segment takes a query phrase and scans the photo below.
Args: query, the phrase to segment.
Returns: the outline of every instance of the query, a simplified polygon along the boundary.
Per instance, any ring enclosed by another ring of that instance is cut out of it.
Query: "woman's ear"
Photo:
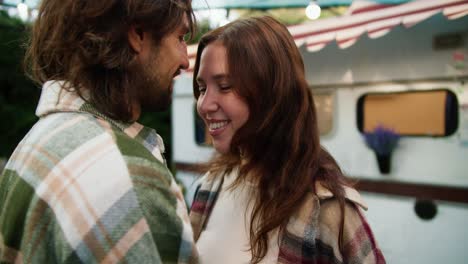
[[[130,44],[130,45],[135,52],[138,53],[142,52],[144,43],[143,45],[145,35],[142,29],[139,27],[132,25],[128,31],[128,40]]]

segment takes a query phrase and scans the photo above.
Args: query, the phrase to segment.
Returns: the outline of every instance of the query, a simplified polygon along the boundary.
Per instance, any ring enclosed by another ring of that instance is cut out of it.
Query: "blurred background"
[[[369,207],[365,214],[389,263],[467,263],[468,229],[464,226],[468,221],[468,0],[320,0],[316,1],[302,0],[193,0],[199,31],[188,47],[189,57],[193,66],[199,37],[205,32],[238,18],[261,15],[271,15],[286,25],[300,50],[305,64],[306,77],[315,99],[322,144],[335,158],[345,173],[356,182]],[[36,120],[34,113],[40,90],[24,76],[21,63],[29,28],[34,21],[40,1],[0,0],[0,115],[1,119],[0,159],[4,161]],[[196,164],[207,161],[214,152],[203,123],[197,118],[192,91],[192,67],[175,80],[173,107],[166,112],[145,114],[140,122],[156,129],[164,138],[167,149],[166,156],[174,173],[185,189],[186,199],[190,205],[198,175],[192,168]]]

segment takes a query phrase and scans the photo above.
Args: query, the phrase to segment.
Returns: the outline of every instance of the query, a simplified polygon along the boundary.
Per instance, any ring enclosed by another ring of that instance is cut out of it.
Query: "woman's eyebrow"
[[[213,79],[220,81],[219,80],[229,79],[229,75],[227,74],[223,73],[221,74],[217,74],[213,76]]]
[[[221,74],[216,74],[210,77],[213,79],[218,81],[220,80],[229,79],[229,75],[224,73],[219,73]],[[204,82],[204,80],[201,76],[197,76],[196,79],[197,82]]]

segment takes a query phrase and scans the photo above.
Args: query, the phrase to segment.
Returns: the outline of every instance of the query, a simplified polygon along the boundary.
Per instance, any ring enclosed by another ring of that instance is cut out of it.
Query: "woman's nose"
[[[201,113],[208,113],[216,111],[219,107],[219,106],[216,94],[212,92],[207,89],[205,93],[205,94],[199,96],[197,103],[198,112]]]

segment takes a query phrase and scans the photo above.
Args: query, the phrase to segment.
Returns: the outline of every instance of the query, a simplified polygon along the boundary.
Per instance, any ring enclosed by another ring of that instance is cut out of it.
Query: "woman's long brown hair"
[[[191,0],[104,0],[88,1],[66,0],[43,0],[40,5],[38,17],[34,24],[25,57],[25,65],[30,77],[41,85],[48,80],[64,80],[82,96],[84,88],[89,94],[89,99],[98,110],[117,120],[124,121],[131,121],[132,115],[131,101],[135,95],[134,86],[130,77],[130,69],[136,63],[135,54],[128,41],[128,33],[130,26],[136,26],[143,31],[150,32],[156,45],[169,32],[176,29],[186,15],[188,19],[190,30],[194,30],[194,18],[191,6]]]
[[[237,131],[232,140],[230,153],[216,156],[209,164],[212,175],[221,175],[237,166],[241,167],[239,176],[234,183],[234,187],[242,183],[248,178],[258,183],[258,192],[252,192],[253,210],[250,231],[250,243],[252,255],[252,263],[257,263],[266,255],[269,233],[279,227],[280,235],[284,230],[291,216],[299,209],[308,193],[315,192],[315,184],[318,180],[335,195],[339,202],[341,210],[340,247],[342,247],[342,235],[344,220],[344,186],[347,182],[336,162],[320,145],[316,113],[312,94],[305,79],[304,64],[298,49],[286,27],[271,17],[261,17],[239,20],[210,32],[203,36],[199,44],[194,71],[194,77],[198,74],[201,54],[206,46],[215,41],[221,42],[227,48],[228,68],[235,92],[246,101],[250,111],[250,117],[244,126]],[[199,95],[198,85],[194,80],[194,94],[197,99]],[[244,160],[241,164],[241,151]]]

